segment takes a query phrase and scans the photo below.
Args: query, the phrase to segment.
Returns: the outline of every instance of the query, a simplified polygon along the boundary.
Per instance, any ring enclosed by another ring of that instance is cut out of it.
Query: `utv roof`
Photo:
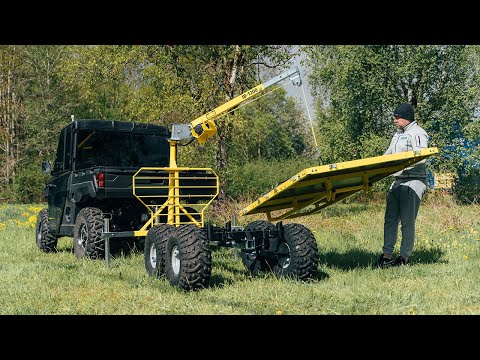
[[[140,133],[157,134],[163,135],[170,136],[170,133],[166,127],[159,125],[135,122],[130,122],[114,120],[82,119],[79,119],[74,121],[77,129],[96,130],[128,132]]]

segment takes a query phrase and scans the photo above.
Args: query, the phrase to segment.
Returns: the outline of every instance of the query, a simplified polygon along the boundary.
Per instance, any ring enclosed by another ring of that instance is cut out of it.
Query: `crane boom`
[[[172,136],[171,140],[177,141],[187,139],[195,138],[203,145],[208,139],[217,133],[217,129],[214,120],[241,103],[264,91],[269,87],[279,82],[288,78],[295,86],[299,86],[302,84],[300,74],[298,67],[294,67],[283,73],[269,80],[264,83],[260,84],[214,109],[190,122],[190,124],[174,124],[172,127]]]

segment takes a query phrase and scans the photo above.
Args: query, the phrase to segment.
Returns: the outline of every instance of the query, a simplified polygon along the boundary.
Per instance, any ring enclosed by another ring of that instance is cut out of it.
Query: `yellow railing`
[[[211,168],[167,167],[143,167],[136,172],[132,180],[133,194],[148,210],[151,218],[143,225],[141,229],[135,232],[135,236],[146,236],[148,229],[155,224],[166,223],[177,226],[192,223],[200,227],[204,227],[204,212],[219,193],[219,177]]]

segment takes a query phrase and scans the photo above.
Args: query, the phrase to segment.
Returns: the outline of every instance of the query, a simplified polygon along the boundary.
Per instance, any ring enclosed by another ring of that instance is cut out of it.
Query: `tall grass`
[[[208,288],[195,292],[183,292],[171,287],[166,279],[156,279],[147,275],[144,267],[143,252],[118,254],[107,269],[103,260],[75,259],[71,238],[59,238],[58,253],[43,253],[35,246],[35,229],[34,216],[42,205],[0,205],[0,314],[480,314],[480,234],[479,205],[458,205],[451,197],[429,194],[422,204],[418,215],[416,245],[408,267],[378,269],[373,266],[379,256],[382,245],[384,198],[359,198],[357,202],[333,204],[318,214],[289,221],[301,223],[311,229],[316,237],[320,255],[320,264],[315,278],[308,282],[277,278],[270,273],[254,276],[248,274],[233,249],[214,249],[212,276]],[[229,219],[231,213],[249,205],[247,200],[231,203],[212,209],[209,216],[218,223]],[[255,215],[238,219],[241,224],[264,217]]]

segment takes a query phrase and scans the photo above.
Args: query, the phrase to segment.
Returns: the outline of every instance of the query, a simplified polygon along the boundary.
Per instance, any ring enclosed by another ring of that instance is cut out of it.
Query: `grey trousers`
[[[398,232],[399,222],[401,226],[402,237],[400,249],[400,256],[406,257],[410,256],[413,250],[415,237],[415,223],[419,208],[420,203],[426,191],[426,186],[425,181],[414,179],[396,179],[392,184],[387,193],[386,200],[386,206],[384,222],[384,238],[383,253],[392,254],[398,237]]]

